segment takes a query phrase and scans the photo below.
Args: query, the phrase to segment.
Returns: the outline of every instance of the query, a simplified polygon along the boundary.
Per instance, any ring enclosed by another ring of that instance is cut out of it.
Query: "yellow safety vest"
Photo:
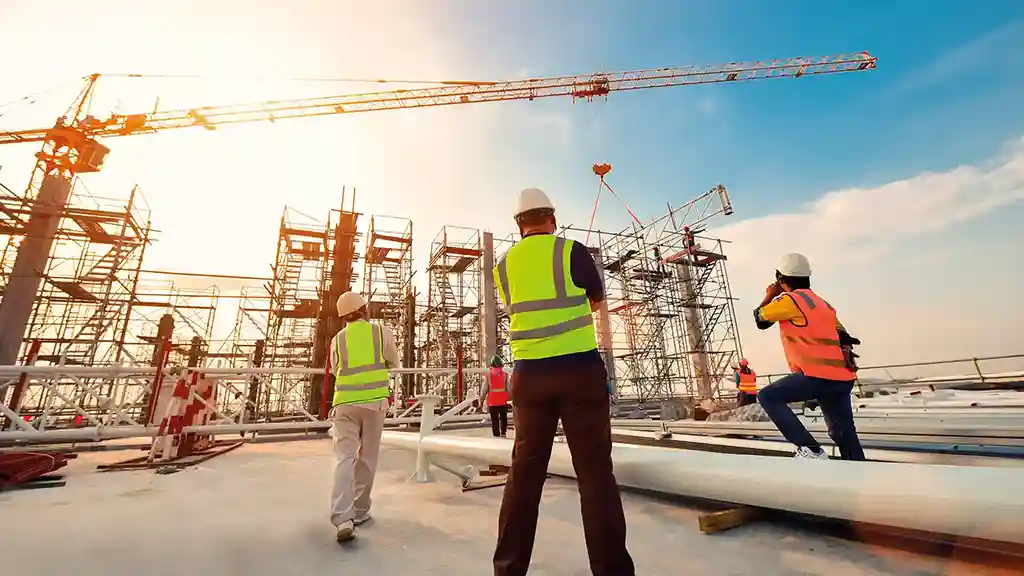
[[[510,317],[509,340],[515,360],[540,359],[596,350],[597,342],[590,306],[585,290],[572,283],[569,258],[574,241],[548,234],[540,234],[524,238],[509,250],[494,269],[494,275],[499,294]]]
[[[383,351],[383,332],[381,327],[364,321],[358,321],[348,325],[334,340],[337,356],[337,364],[335,368],[335,382],[333,405],[366,403],[386,399],[389,394],[389,373],[384,362]]]

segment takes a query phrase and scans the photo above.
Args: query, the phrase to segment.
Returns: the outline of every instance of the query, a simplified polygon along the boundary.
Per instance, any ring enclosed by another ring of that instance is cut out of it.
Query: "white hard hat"
[[[337,302],[337,312],[339,316],[345,316],[359,310],[367,304],[365,299],[357,293],[349,291],[341,295]]]
[[[546,193],[537,188],[528,188],[521,191],[518,198],[516,209],[514,216],[518,216],[525,212],[532,210],[545,208],[554,211],[554,207]]]
[[[804,255],[797,253],[790,253],[783,256],[777,270],[782,276],[797,277],[811,277],[811,270],[808,259]]]

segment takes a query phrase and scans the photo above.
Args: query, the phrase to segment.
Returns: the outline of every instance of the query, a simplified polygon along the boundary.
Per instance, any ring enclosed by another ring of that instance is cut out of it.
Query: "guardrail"
[[[0,366],[0,442],[78,442],[125,438],[154,438],[161,434],[161,414],[148,410],[146,394],[170,395],[178,382],[216,381],[216,392],[205,396],[194,384],[186,387],[180,400],[207,412],[210,416],[204,424],[183,426],[182,432],[208,435],[271,432],[306,432],[327,430],[331,424],[306,408],[306,392],[286,389],[295,383],[275,376],[314,376],[323,374],[323,368],[281,368],[227,367],[163,370],[164,382],[158,382],[156,367],[117,365],[99,367],[58,365],[54,366]],[[483,415],[464,414],[477,398],[477,387],[468,379],[462,381],[464,399],[439,416],[436,422],[482,422]],[[245,389],[252,384],[258,386],[261,397],[275,398],[287,404],[287,410],[273,421],[269,418],[254,422],[251,417],[254,402]],[[390,371],[392,377],[413,374],[443,377],[484,375],[488,370],[483,368],[444,369],[430,368],[403,368]],[[21,410],[2,401],[12,385],[35,395],[32,410]],[[421,407],[419,400],[399,414],[399,405],[393,406],[386,425],[418,424],[421,417],[412,415]],[[435,392],[450,388],[454,383],[443,380],[429,389],[430,397],[439,399]],[[440,405],[435,399],[430,406]]]

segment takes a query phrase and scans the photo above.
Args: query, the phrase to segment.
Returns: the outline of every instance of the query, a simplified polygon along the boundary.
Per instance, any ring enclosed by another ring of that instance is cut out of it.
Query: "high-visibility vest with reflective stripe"
[[[539,234],[524,238],[509,250],[494,269],[494,275],[499,294],[510,317],[509,337],[511,350],[516,360],[549,358],[593,350],[598,347],[589,302],[585,290],[576,286],[572,281],[570,270],[570,257],[573,241],[549,234]]]
[[[349,324],[334,340],[338,362],[335,368],[335,386],[333,400],[333,405],[366,403],[386,399],[389,394],[389,373],[384,362],[383,351],[383,328],[364,321],[358,321]]]
[[[747,393],[756,394],[758,390],[756,383],[756,374],[754,371],[744,372],[742,369],[738,371],[739,379],[739,390]]]
[[[506,376],[502,368],[498,367],[491,367],[489,374],[489,385],[487,397],[488,406],[503,406],[508,404],[509,400],[509,393],[506,387]]]
[[[788,293],[806,319],[806,326],[799,326],[790,321],[779,322],[780,331],[784,352],[791,371],[802,373],[809,376],[838,381],[852,381],[857,376],[846,365],[840,344],[837,327],[837,314],[829,304],[809,289],[801,289]]]

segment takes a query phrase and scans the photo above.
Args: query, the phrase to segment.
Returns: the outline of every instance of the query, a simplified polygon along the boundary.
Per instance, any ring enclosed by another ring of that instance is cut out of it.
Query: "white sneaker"
[[[796,451],[794,458],[798,459],[817,460],[829,460],[828,455],[824,451],[816,452],[807,447],[799,447]]]
[[[352,540],[355,536],[355,527],[353,521],[346,521],[337,527],[336,539],[338,543],[346,542]]]
[[[356,517],[353,521],[354,525],[357,526],[364,524],[372,518],[372,517],[369,511],[363,515]]]

